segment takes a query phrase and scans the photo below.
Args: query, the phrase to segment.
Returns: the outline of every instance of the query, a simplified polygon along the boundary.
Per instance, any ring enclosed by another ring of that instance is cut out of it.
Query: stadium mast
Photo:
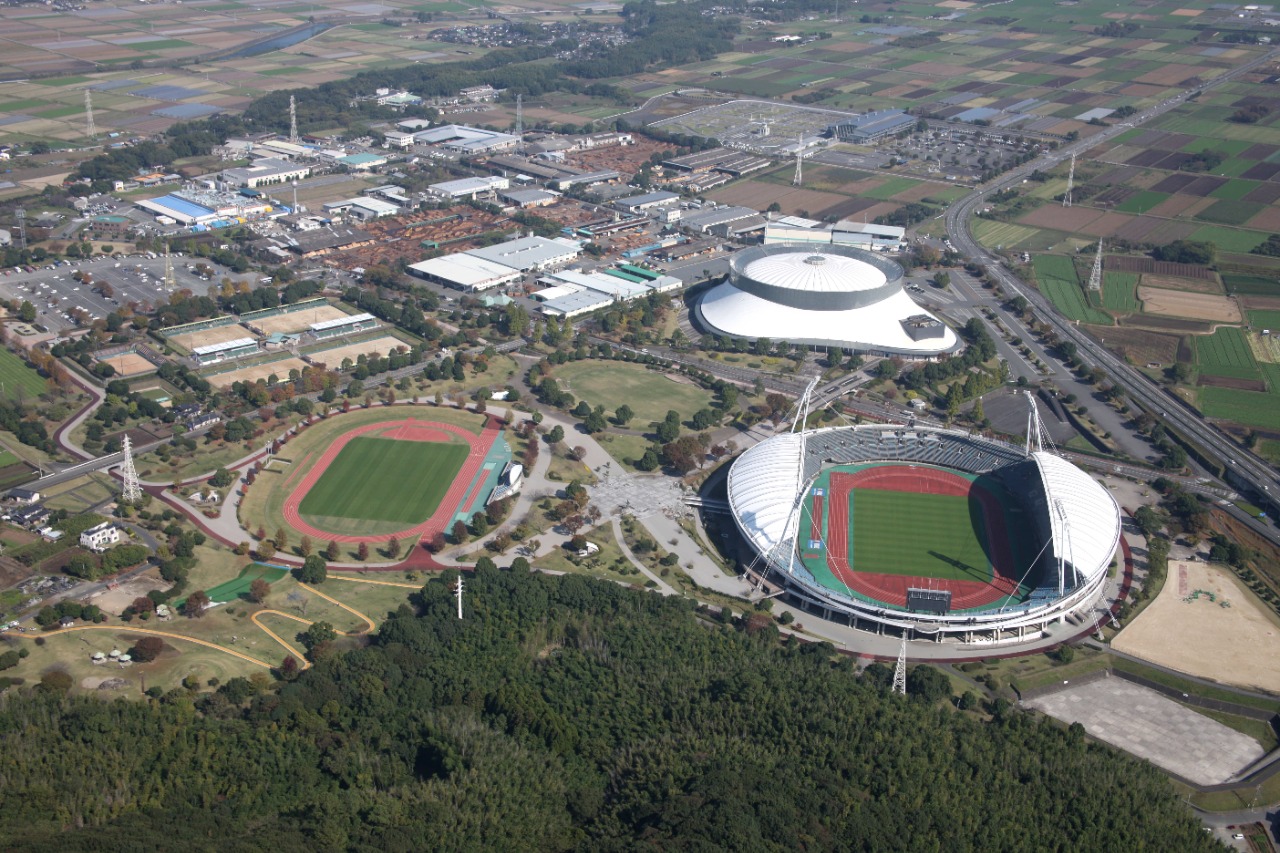
[[[1026,396],[1029,408],[1027,421],[1026,436],[1025,456],[1029,457],[1032,453],[1044,450],[1047,443],[1050,452],[1056,455],[1057,451],[1052,439],[1042,421],[1034,397],[1030,391],[1025,390],[1021,392]]]
[[[121,471],[121,475],[123,483],[121,501],[127,504],[137,506],[141,501],[142,494],[138,476],[134,462],[130,438],[127,434],[123,439],[122,446],[122,452],[124,457]]]
[[[790,433],[794,435],[800,433],[798,446],[797,477],[794,502],[788,513],[781,536],[763,557],[765,565],[759,576],[762,584],[769,571],[775,565],[775,557],[780,559],[782,553],[787,553],[787,573],[791,575],[794,562],[794,551],[800,527],[800,515],[804,507],[804,489],[806,462],[806,443],[802,435],[810,412],[812,395],[821,377],[813,377],[797,403],[796,417],[791,426]]]
[[[899,654],[895,668],[892,692],[901,695],[906,695],[906,665],[907,635],[905,627],[902,634]]]

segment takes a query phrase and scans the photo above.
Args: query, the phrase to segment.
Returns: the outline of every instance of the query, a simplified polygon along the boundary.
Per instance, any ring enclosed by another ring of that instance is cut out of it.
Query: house
[[[116,544],[120,541],[120,529],[111,522],[104,522],[82,532],[79,541],[80,546],[99,553]]]
[[[204,413],[188,419],[183,422],[184,428],[189,432],[201,429],[219,423],[222,419],[217,413]]]
[[[42,524],[49,518],[51,514],[44,506],[38,504],[13,512],[10,520],[14,523],[24,527],[31,528]]]
[[[38,502],[41,496],[39,492],[18,488],[9,491],[7,495],[7,500],[18,505],[28,506]]]

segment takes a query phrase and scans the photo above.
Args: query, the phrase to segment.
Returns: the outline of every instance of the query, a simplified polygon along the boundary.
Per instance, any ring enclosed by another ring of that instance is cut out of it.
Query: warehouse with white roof
[[[463,253],[456,253],[426,260],[409,266],[408,271],[423,278],[463,291],[474,292],[490,289],[520,279],[521,271],[505,265],[489,261]]]

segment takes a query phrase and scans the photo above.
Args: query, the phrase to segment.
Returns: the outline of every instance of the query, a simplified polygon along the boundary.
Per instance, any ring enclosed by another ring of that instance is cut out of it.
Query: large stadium
[[[728,477],[728,502],[737,526],[757,556],[754,571],[784,588],[791,603],[860,629],[964,643],[1017,643],[1040,637],[1047,626],[1064,619],[1076,621],[1101,598],[1120,541],[1121,511],[1109,492],[1081,470],[1052,451],[1019,447],[939,427],[844,426],[781,434],[750,448],[733,464]]]
[[[786,243],[751,247],[734,253],[727,278],[701,296],[694,307],[694,317],[707,332],[752,340],[763,338],[877,354],[930,358],[959,349],[961,344],[955,332],[915,303],[903,288],[903,268],[894,261],[872,252],[837,244],[819,246]]]

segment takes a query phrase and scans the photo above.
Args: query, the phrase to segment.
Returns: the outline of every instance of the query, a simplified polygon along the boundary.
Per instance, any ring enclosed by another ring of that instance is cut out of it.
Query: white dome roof
[[[1121,517],[1118,505],[1110,492],[1082,470],[1063,458],[1041,450],[1032,455],[1039,469],[1049,505],[1049,516],[1056,554],[1062,555],[1083,577],[1085,584],[1108,570],[1121,536]]]
[[[756,549],[766,553],[787,537],[786,530],[799,485],[800,450],[806,436],[796,433],[782,433],[757,444],[743,453],[730,469],[727,492],[731,509]]]
[[[795,252],[766,255],[748,263],[743,270],[744,274],[757,281],[780,287],[809,292],[836,293],[876,289],[887,284],[887,276],[874,266],[858,259],[819,251],[799,250]]]

